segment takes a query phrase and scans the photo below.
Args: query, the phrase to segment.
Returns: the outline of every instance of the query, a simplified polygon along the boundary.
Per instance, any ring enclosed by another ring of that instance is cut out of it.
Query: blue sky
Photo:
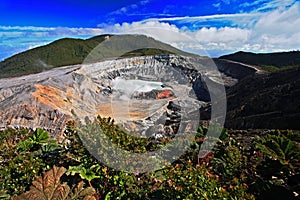
[[[16,53],[48,43],[59,38],[68,37],[85,38],[104,33],[115,33],[119,34],[130,33],[146,34],[182,49],[201,54],[205,51],[213,57],[241,50],[256,52],[268,52],[296,50],[300,50],[300,0],[214,0],[197,0],[173,1],[167,0],[161,1],[157,0],[123,1],[106,0],[102,1],[96,0],[83,1],[67,0],[45,0],[41,1],[33,0],[1,0],[0,5],[0,61]]]

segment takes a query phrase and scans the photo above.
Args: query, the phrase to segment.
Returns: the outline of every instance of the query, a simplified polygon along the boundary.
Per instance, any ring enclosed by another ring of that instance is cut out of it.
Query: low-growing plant
[[[17,130],[9,129],[0,134],[0,149],[1,153],[0,176],[0,198],[10,198],[22,194],[19,198],[53,199],[52,194],[58,195],[61,199],[148,199],[251,199],[263,197],[267,191],[274,191],[275,186],[283,187],[290,191],[296,191],[300,188],[298,183],[290,184],[291,180],[299,175],[299,144],[297,140],[299,135],[290,131],[285,132],[275,131],[257,140],[253,144],[249,144],[247,148],[224,129],[218,127],[212,127],[213,130],[221,131],[221,137],[207,136],[207,127],[200,127],[194,141],[188,151],[177,160],[156,171],[146,173],[119,171],[104,165],[91,155],[81,139],[88,139],[95,150],[101,145],[107,145],[95,131],[100,126],[105,136],[125,151],[139,153],[154,150],[158,147],[149,148],[149,140],[145,138],[137,138],[128,134],[114,124],[113,120],[99,117],[96,121],[91,122],[91,126],[86,128],[84,133],[78,129],[75,122],[69,122],[65,134],[66,142],[61,144],[49,138],[48,133],[40,129],[35,132],[24,129]],[[208,139],[216,141],[217,146],[210,152],[199,159],[198,154],[202,144]],[[36,188],[47,187],[51,185],[51,189],[37,192]],[[48,179],[56,180],[47,186],[45,185]],[[176,145],[168,147],[169,151],[176,150]],[[52,191],[50,197],[44,193]],[[170,141],[159,143],[163,146]],[[45,173],[41,176],[44,171],[52,169]],[[59,168],[52,166],[64,166]]]
[[[60,154],[62,148],[58,145],[57,141],[50,140],[49,133],[41,129],[37,129],[34,132],[27,129],[21,129],[17,130],[11,129],[7,129],[0,134],[1,145],[0,146],[1,155],[0,176],[0,188],[1,194],[8,197],[20,194],[29,189],[30,186],[34,177],[40,175],[45,170],[50,169],[53,165],[58,164],[61,160],[62,154]]]
[[[300,157],[300,150],[299,146],[296,141],[300,134],[296,132],[292,133],[291,131],[275,131],[259,139],[255,143],[255,148],[257,156],[259,161],[257,164],[256,173],[257,183],[252,190],[260,196],[264,196],[264,198],[271,198],[272,195],[276,194],[277,196],[286,197],[291,196],[289,197],[293,198],[293,192],[300,193],[300,184],[292,180],[299,178],[300,172],[300,167],[299,163]],[[296,137],[290,137],[291,135]],[[295,138],[295,141],[291,140]]]
[[[95,189],[91,187],[83,188],[83,182],[81,182],[76,186],[74,187],[73,192],[67,183],[62,183],[60,179],[67,170],[63,167],[57,168],[55,165],[52,169],[45,173],[44,173],[43,177],[38,177],[33,181],[33,185],[30,188],[30,190],[23,194],[12,199],[15,200],[30,200],[34,199],[39,200],[77,200],[81,199],[96,200],[94,196],[95,192]]]

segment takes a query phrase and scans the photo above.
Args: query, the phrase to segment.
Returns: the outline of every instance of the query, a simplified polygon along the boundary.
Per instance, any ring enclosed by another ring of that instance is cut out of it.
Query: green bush
[[[0,198],[6,198],[30,194],[30,187],[34,179],[39,180],[44,172],[55,168],[52,166],[62,166],[68,170],[60,176],[60,184],[69,189],[70,193],[88,188],[93,188],[93,198],[102,199],[238,199],[268,198],[267,193],[273,191],[277,187],[286,188],[282,194],[288,196],[299,190],[299,183],[290,183],[292,178],[299,176],[299,133],[288,131],[283,132],[278,131],[272,132],[250,144],[247,148],[231,136],[230,132],[223,129],[222,140],[215,138],[218,142],[213,151],[199,160],[199,150],[202,144],[207,138],[207,127],[200,127],[189,150],[172,164],[167,165],[162,169],[152,172],[145,173],[118,171],[104,165],[92,156],[82,143],[79,130],[74,122],[69,122],[66,132],[66,143],[60,144],[48,137],[48,133],[39,128],[34,132],[24,129],[17,130],[7,129],[0,134],[1,150],[0,179]],[[126,133],[115,125],[112,119],[99,118],[94,123],[99,123],[106,136],[120,147],[128,151],[139,153],[145,152],[149,142],[146,138],[138,138]],[[162,145],[167,144],[167,140]],[[95,139],[94,134],[91,138]]]
[[[54,158],[49,154],[58,150],[58,145],[56,141],[50,140],[48,132],[38,129],[34,132],[24,129],[16,130],[12,129],[8,129],[0,133],[0,150],[1,154],[0,175],[0,195],[4,197],[8,197],[20,194],[28,190],[34,177],[40,175],[45,170],[49,169],[60,161],[58,156]]]

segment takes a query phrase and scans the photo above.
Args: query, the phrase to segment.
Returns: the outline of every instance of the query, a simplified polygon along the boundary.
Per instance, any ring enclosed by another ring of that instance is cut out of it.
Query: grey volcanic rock
[[[84,64],[57,68],[37,74],[0,80],[0,127],[25,127],[32,128],[41,127],[50,131],[54,137],[63,132],[67,121],[77,119],[82,121],[87,118],[94,119],[97,115],[114,118],[116,122],[127,130],[137,132],[147,137],[152,136],[172,137],[178,132],[192,127],[196,130],[199,122],[199,109],[209,104],[210,99],[218,93],[218,86],[225,84],[225,88],[235,84],[240,77],[234,76],[230,73],[214,71],[215,64],[211,59],[203,57],[189,57],[170,55],[163,56],[148,56],[110,60],[89,64]],[[208,93],[207,84],[214,89]]]
[[[240,80],[248,76],[249,76],[253,75],[259,71],[258,69],[253,66],[242,63],[236,62],[230,60],[220,59],[214,59],[214,61],[220,71],[223,72],[233,78],[236,79]]]
[[[165,55],[167,56],[150,56],[111,60],[90,64],[84,64],[57,68],[37,74],[0,80],[0,127],[25,127],[32,128],[41,127],[51,131],[53,136],[60,136],[68,120],[75,119],[83,120],[87,117],[93,119],[98,115],[115,118],[117,123],[132,131],[136,131],[146,136],[157,134],[148,130],[161,130],[161,135],[173,135],[179,128],[179,124],[187,124],[181,120],[183,115],[193,116],[194,120],[198,121],[197,115],[200,107],[207,104],[208,98],[204,79],[209,79],[216,84],[222,84],[222,80],[215,75],[210,68],[205,66],[204,58],[175,56]],[[187,109],[179,109],[184,105]]]

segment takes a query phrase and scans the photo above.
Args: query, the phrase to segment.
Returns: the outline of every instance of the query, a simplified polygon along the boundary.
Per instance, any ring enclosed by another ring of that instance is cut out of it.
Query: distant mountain
[[[149,37],[141,35],[102,35],[94,37],[85,40],[81,39],[76,39],[66,38],[55,41],[47,45],[35,48],[18,54],[0,62],[0,78],[20,76],[35,73],[37,73],[57,67],[80,64],[86,60],[87,58],[89,62],[94,62],[110,58],[127,57],[142,55],[178,54],[179,55],[192,55]]]
[[[224,59],[243,63],[260,67],[262,69],[268,71],[275,71],[288,69],[300,67],[300,51],[283,52],[273,53],[256,53],[244,52],[240,51],[233,54],[221,56],[219,59]]]

